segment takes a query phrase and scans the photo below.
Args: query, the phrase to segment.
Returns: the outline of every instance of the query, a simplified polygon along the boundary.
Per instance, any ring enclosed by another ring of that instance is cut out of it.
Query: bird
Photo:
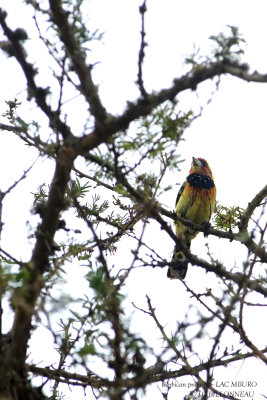
[[[176,215],[184,218],[198,225],[210,226],[209,221],[214,211],[216,198],[216,188],[211,170],[207,161],[203,158],[197,158],[193,157],[192,160],[191,168],[185,182],[184,182],[179,191],[176,200],[176,207],[175,209]],[[188,267],[188,260],[183,251],[183,248],[177,243],[175,247],[172,260],[168,270],[167,277],[174,279],[184,279],[186,275]],[[191,241],[196,237],[199,232],[189,228],[179,221],[175,221],[175,233],[185,248],[190,249]]]

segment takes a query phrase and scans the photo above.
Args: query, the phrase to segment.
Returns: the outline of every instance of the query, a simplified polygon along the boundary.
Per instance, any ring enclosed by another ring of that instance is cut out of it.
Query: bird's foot
[[[204,233],[203,231],[204,237],[207,237],[209,235],[209,231],[211,227],[211,226],[210,222],[203,222],[202,225],[204,228]]]

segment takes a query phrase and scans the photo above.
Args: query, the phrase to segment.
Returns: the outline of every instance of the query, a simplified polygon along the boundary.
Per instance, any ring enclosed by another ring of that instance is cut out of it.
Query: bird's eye
[[[201,160],[202,166],[205,167],[207,166],[207,162],[205,160]]]

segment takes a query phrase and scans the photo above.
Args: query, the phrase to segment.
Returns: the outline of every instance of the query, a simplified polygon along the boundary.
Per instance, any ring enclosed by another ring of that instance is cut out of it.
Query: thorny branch
[[[74,381],[78,385],[84,386],[101,387],[112,387],[117,385],[117,381],[115,380],[102,379],[95,376],[86,376],[81,374],[71,373],[63,370],[61,371],[54,370],[53,368],[43,367],[38,367],[34,365],[28,365],[28,369],[34,374],[52,379],[57,377],[60,371],[61,378],[61,382],[63,381],[70,384]],[[148,382],[159,382],[168,379],[177,378],[188,375],[188,367],[183,367],[176,371],[164,371],[161,373],[156,374],[152,371],[153,372],[148,378]],[[226,366],[238,361],[247,359],[255,356],[254,352],[247,352],[245,353],[238,353],[237,355],[224,357],[217,359],[213,360],[213,366],[215,367]],[[128,388],[135,387],[135,383],[134,379],[126,379],[120,383],[124,386]],[[198,365],[194,366],[194,370],[198,373],[207,369],[208,363],[205,362]],[[267,354],[267,349],[266,347],[261,350],[262,354]]]
[[[53,240],[58,227],[60,215],[66,208],[65,195],[75,159],[80,155],[90,158],[89,151],[106,142],[115,134],[125,131],[133,121],[148,115],[158,106],[166,101],[173,101],[182,92],[188,89],[195,90],[200,83],[228,73],[249,82],[267,82],[267,74],[259,74],[257,71],[250,73],[246,65],[240,65],[227,60],[211,62],[194,67],[190,72],[174,80],[170,87],[153,93],[147,93],[144,87],[142,66],[144,59],[145,39],[144,16],[146,9],[146,0],[141,7],[140,12],[142,18],[141,37],[138,65],[138,84],[141,95],[135,102],[127,103],[126,109],[118,116],[108,114],[99,97],[97,88],[92,79],[92,67],[87,64],[85,56],[69,22],[68,15],[59,1],[50,0],[51,15],[66,49],[67,54],[80,81],[80,90],[90,106],[90,111],[95,120],[95,125],[90,133],[76,138],[70,128],[60,115],[60,102],[54,111],[46,99],[50,89],[37,86],[36,79],[37,71],[27,59],[25,48],[15,32],[7,25],[5,12],[0,8],[0,23],[9,45],[26,78],[29,97],[34,98],[38,106],[48,118],[50,126],[56,134],[61,134],[63,139],[52,157],[55,159],[55,171],[42,220],[36,232],[36,241],[30,261],[24,265],[28,273],[27,279],[22,291],[18,291],[13,297],[13,305],[15,309],[15,316],[11,332],[11,339],[2,358],[0,392],[7,380],[16,390],[12,388],[15,398],[20,398],[19,389],[26,380],[27,372],[25,365],[27,347],[32,328],[32,319],[36,310],[36,304],[45,283],[44,275],[51,267],[49,257],[54,253]],[[148,297],[149,311],[165,339],[185,365],[177,371],[165,371],[155,374],[145,373],[142,380],[124,379],[123,374],[124,361],[121,354],[122,334],[118,307],[114,298],[110,300],[110,317],[114,333],[115,380],[99,379],[93,376],[84,376],[48,368],[28,367],[32,373],[74,385],[115,388],[120,391],[124,388],[142,387],[143,383],[184,376],[192,374],[197,378],[199,383],[205,387],[206,383],[199,377],[199,373],[211,367],[211,360],[192,367],[184,355],[172,345],[159,321]],[[132,187],[125,176],[116,164],[116,170],[112,171],[116,178],[127,190],[134,201],[140,204],[140,213],[126,226],[121,227],[121,235],[131,228],[139,219],[139,215],[155,219],[174,241],[178,240],[163,216],[173,220],[179,220],[192,229],[205,232],[205,228],[191,223],[162,208],[156,201],[146,198]],[[266,251],[262,246],[258,246],[248,232],[248,224],[255,209],[260,205],[267,193],[267,185],[254,198],[246,209],[240,224],[238,233],[227,233],[210,228],[208,233],[225,239],[240,241],[253,253],[263,261],[267,261]],[[244,274],[228,272],[221,264],[214,265],[195,257],[185,248],[186,255],[192,263],[238,284],[240,289],[251,289],[267,297],[267,289],[258,281],[250,279],[249,274],[244,284]],[[252,357],[256,355],[266,362],[267,349],[260,350],[253,346],[241,326],[240,335],[246,345],[251,348],[252,352],[212,359],[212,366],[226,366],[233,362]],[[22,128],[1,124],[0,128],[25,135],[25,140],[46,153],[46,144],[29,136]],[[97,236],[90,221],[84,216],[93,236],[100,253],[100,259],[105,270],[107,278],[111,279],[102,249],[103,245]],[[13,366],[11,376],[4,366]],[[224,327],[226,319],[222,321],[221,331]],[[97,184],[97,178],[92,178]],[[76,207],[81,211],[77,202]],[[64,74],[62,70],[62,83]]]
[[[143,205],[143,208],[146,214],[157,220],[165,231],[168,232],[175,242],[177,242],[177,238],[168,225],[163,219],[160,214],[168,217],[174,221],[179,221],[190,228],[204,233],[209,234],[232,241],[235,240],[240,242],[246,246],[249,250],[260,258],[262,262],[267,262],[267,254],[263,246],[257,245],[250,236],[246,228],[246,225],[241,221],[238,233],[220,231],[210,227],[207,232],[207,227],[195,224],[179,216],[177,216],[175,212],[171,212],[163,208],[155,201],[147,200],[141,193],[136,191],[129,183],[125,175],[120,171],[117,175],[117,179],[127,190],[136,201]],[[245,211],[243,218],[248,219],[256,209],[267,196],[267,184],[253,199]],[[181,246],[184,244],[178,242]],[[185,246],[185,251],[187,251]]]
[[[61,2],[54,0],[49,1],[51,7],[52,17],[59,30],[61,39],[65,45],[73,64],[73,66],[79,78],[81,90],[89,104],[91,113],[95,118],[97,124],[102,125],[107,116],[106,111],[98,95],[97,88],[93,82],[91,74],[91,67],[87,64],[80,45],[75,37],[73,29],[68,20],[68,13],[63,8]]]
[[[51,109],[46,100],[46,97],[49,89],[37,86],[34,78],[37,72],[34,68],[33,64],[27,62],[24,48],[14,31],[10,29],[6,22],[6,13],[0,8],[0,23],[5,35],[9,41],[13,49],[14,56],[21,67],[25,76],[27,82],[29,95],[34,97],[37,104],[44,113],[48,118],[51,126],[55,131],[60,131],[64,138],[73,136],[72,135],[69,127],[60,119],[59,114]]]
[[[141,92],[142,96],[146,97],[147,93],[144,86],[143,75],[143,68],[142,68],[144,60],[145,54],[145,48],[147,44],[146,45],[145,38],[146,35],[145,30],[145,14],[147,10],[146,4],[146,0],[144,0],[143,4],[140,6],[139,10],[141,17],[141,42],[139,51],[138,64],[138,76],[137,83]]]
[[[162,337],[167,343],[169,348],[173,350],[176,355],[177,359],[183,362],[184,366],[182,366],[180,370],[186,370],[190,371],[190,374],[194,376],[197,380],[199,386],[204,388],[206,393],[208,389],[215,393],[219,396],[222,396],[222,393],[217,390],[216,388],[212,387],[212,382],[207,379],[206,383],[200,376],[199,373],[202,369],[199,368],[201,366],[193,366],[189,364],[187,357],[180,352],[175,344],[171,338],[169,338],[164,329],[164,328],[158,319],[156,315],[155,310],[152,305],[151,300],[148,295],[146,296],[148,305],[148,311],[142,310],[144,312],[149,314],[153,319],[161,333]],[[215,367],[214,361],[214,357],[206,363],[200,364],[206,366],[203,369],[207,371]],[[221,326],[221,332],[226,327],[227,321],[230,317],[230,307]],[[223,394],[225,398],[236,400],[236,398],[230,395]],[[221,333],[219,330],[218,337],[219,337]],[[175,372],[175,371],[171,371],[168,373]],[[166,379],[165,377],[161,380]],[[162,373],[165,374],[165,372]]]

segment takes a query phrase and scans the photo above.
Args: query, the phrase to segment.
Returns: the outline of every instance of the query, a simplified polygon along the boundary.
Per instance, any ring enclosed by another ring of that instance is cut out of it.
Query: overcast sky
[[[221,204],[245,207],[266,182],[267,84],[247,83],[232,77],[222,77],[219,90],[212,94],[216,88],[216,82],[201,84],[196,93],[187,92],[179,97],[181,108],[198,110],[204,106],[203,114],[186,132],[184,141],[179,149],[185,160],[178,175],[173,174],[171,178],[181,184],[189,170],[192,156],[207,158],[214,174],[218,193],[217,199]],[[244,60],[254,69],[267,74],[267,26],[266,21],[267,1],[236,1],[148,0],[146,19],[147,46],[144,68],[144,77],[147,90],[157,90],[170,86],[174,78],[183,72],[183,59],[198,47],[203,55],[210,53],[211,42],[208,37],[226,30],[226,25],[237,26],[246,41]],[[135,84],[137,73],[137,58],[140,41],[140,18],[137,7],[143,2],[131,0],[88,0],[88,15],[93,27],[105,31],[103,46],[97,46],[92,53],[92,60],[102,62],[95,68],[94,76],[99,85],[100,94],[108,111],[117,114],[124,109],[127,100],[133,100],[139,95]],[[162,321],[174,327],[175,321],[184,315],[191,300],[180,283],[166,279],[166,270],[135,271],[127,288],[129,304],[136,299],[136,282],[138,282],[138,306],[145,306],[145,295],[149,294]],[[40,176],[33,174],[31,183],[23,183],[23,198],[19,197],[19,189],[10,196],[9,207],[5,205],[4,214],[9,223],[3,235],[4,247],[26,260],[31,250],[19,245],[27,231],[25,224],[25,211],[32,200],[30,193],[40,182]],[[30,156],[24,145],[8,133],[1,132],[0,161],[0,189],[5,190],[35,158],[35,151]],[[5,100],[11,99],[25,89],[25,82],[14,61],[0,55],[1,82],[0,107],[1,115],[5,110]],[[32,20],[28,18],[27,11],[30,7],[21,5],[21,1],[4,2],[9,10],[9,20],[13,27],[24,27],[31,32],[33,39],[27,43],[29,52],[34,49],[33,59],[43,55]],[[254,360],[250,365],[247,360],[244,366],[222,372],[223,379],[257,380],[259,393],[263,392],[263,375],[261,363]],[[216,238],[208,238],[217,257],[231,264],[238,254],[247,255],[238,245],[223,242]],[[186,279],[192,284],[193,289],[199,292],[218,280],[206,275],[200,268],[195,271],[191,266]],[[79,118],[79,104],[74,101],[70,103],[68,118],[78,132],[81,128]],[[138,324],[147,323],[147,338],[153,332],[155,347],[159,336],[154,325],[141,315],[133,318],[138,330]],[[192,248],[193,252],[205,258],[207,239],[200,234]],[[152,238],[156,246],[166,246],[166,257],[170,257],[173,245],[167,236]],[[257,339],[260,348],[266,341],[266,333],[250,329],[251,339]],[[172,210],[176,196],[176,189],[161,199],[164,205]],[[53,164],[39,166],[43,178],[49,179],[53,171]],[[184,393],[174,388],[170,395],[170,400],[176,400]],[[261,311],[254,310],[250,327],[262,316]],[[17,234],[17,250],[11,249],[10,238]],[[158,389],[153,389],[153,400],[162,399]],[[34,113],[34,104],[25,111],[26,118]],[[198,352],[204,356],[205,348],[198,347]],[[125,255],[129,250],[125,242]],[[212,102],[206,105],[211,96]],[[31,158],[25,159],[24,154]]]

